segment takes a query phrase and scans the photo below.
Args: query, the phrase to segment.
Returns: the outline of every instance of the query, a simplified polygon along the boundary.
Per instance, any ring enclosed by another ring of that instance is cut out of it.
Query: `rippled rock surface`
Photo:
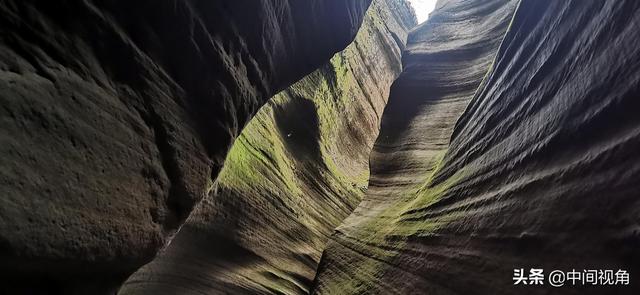
[[[374,0],[369,9],[355,41],[319,69],[277,95],[251,120],[233,146],[213,191],[199,206],[164,253],[132,276],[122,288],[120,294],[214,294],[221,293],[244,294],[308,294],[323,249],[333,229],[349,215],[360,201],[366,189],[369,171],[368,157],[379,129],[380,118],[387,100],[390,86],[401,71],[400,55],[405,45],[408,29],[415,25],[415,19],[407,3],[399,0]]]
[[[150,261],[169,240],[207,191],[207,183],[216,178],[234,138],[249,119],[270,97],[316,69],[353,40],[370,1],[350,0],[322,1],[255,1],[251,0],[217,1],[39,1],[11,0],[0,3],[0,126],[0,262],[3,283],[0,290],[92,294],[111,291],[138,267]]]
[[[546,294],[552,291],[564,294],[635,294],[637,282],[627,287],[566,287],[553,290],[549,287],[513,286],[514,268],[543,268],[547,273],[554,269],[626,269],[634,277],[640,265],[639,250],[640,117],[636,115],[640,105],[640,1],[549,1],[523,0],[519,4],[492,66],[490,62],[515,4],[505,1],[450,1],[442,3],[429,22],[411,34],[405,58],[405,70],[394,84],[381,131],[372,156],[372,180],[364,201],[337,231],[324,255],[315,285],[315,292],[337,294],[383,293],[474,294]],[[423,45],[418,41],[433,40]],[[477,87],[485,72],[485,80]],[[458,33],[447,38],[450,31]]]

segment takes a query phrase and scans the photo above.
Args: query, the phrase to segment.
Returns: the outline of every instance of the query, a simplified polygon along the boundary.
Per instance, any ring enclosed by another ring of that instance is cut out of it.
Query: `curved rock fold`
[[[323,249],[333,229],[353,210],[364,194],[368,177],[368,156],[379,129],[379,121],[387,99],[390,85],[401,71],[400,57],[409,29],[415,25],[414,15],[405,1],[375,0],[371,5],[354,42],[319,69],[278,94],[251,120],[234,144],[212,192],[198,207],[165,252],[132,276],[121,289],[120,294],[197,294],[208,293],[265,294],[308,294]]]
[[[319,67],[354,39],[370,1],[343,0],[337,1],[194,1],[18,1],[0,2],[0,154],[0,185],[2,192],[0,211],[0,271],[7,283],[0,286],[8,292],[112,293],[127,276],[154,257],[169,241],[206,193],[207,183],[216,178],[232,142],[245,124],[270,97]]]
[[[442,1],[428,22],[411,32],[404,58],[404,71],[394,84],[371,159],[372,173],[369,189],[363,201],[338,229],[324,254],[314,286],[314,293],[345,294],[377,293],[402,294],[545,294],[558,292],[564,294],[636,294],[637,284],[609,286],[566,285],[562,287],[513,285],[514,269],[542,268],[547,275],[553,270],[626,270],[633,276],[638,272],[638,184],[640,179],[638,155],[640,122],[634,112],[638,107],[640,62],[639,3],[635,1],[543,1],[523,0],[516,6],[513,1]]]

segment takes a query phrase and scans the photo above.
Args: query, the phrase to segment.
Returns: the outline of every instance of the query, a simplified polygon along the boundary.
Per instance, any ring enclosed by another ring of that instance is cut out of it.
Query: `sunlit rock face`
[[[552,290],[551,286],[513,286],[514,268],[543,268],[547,273],[554,269],[626,269],[634,276],[640,269],[639,249],[640,117],[636,114],[640,106],[640,1],[553,1],[523,0],[518,5],[513,21],[508,23],[516,3],[507,1],[445,1],[427,23],[411,33],[404,59],[404,71],[394,84],[371,160],[372,172],[370,187],[363,202],[337,231],[324,254],[314,286],[315,293],[334,294],[550,294],[637,294],[637,281],[628,287],[568,287]]]
[[[132,272],[152,259],[171,237],[206,193],[207,183],[216,178],[233,140],[248,120],[268,98],[316,69],[349,44],[355,36],[370,1],[352,0],[318,1],[279,0],[269,1],[240,0],[228,1],[35,1],[15,0],[0,3],[0,152],[0,268],[3,278],[0,290],[10,293],[24,291],[32,292],[93,294],[112,291]]]
[[[5,0],[0,7],[0,294],[214,294],[218,293],[419,294],[638,294],[637,275],[640,271],[640,100],[640,0],[439,0],[428,22],[407,33],[416,21],[405,0],[311,0],[221,0],[57,1]],[[513,286],[514,268],[545,270],[623,269],[631,273],[631,286]]]
[[[216,294],[225,292],[235,294],[308,294],[323,249],[334,228],[352,212],[364,194],[369,174],[368,157],[379,129],[380,118],[387,100],[390,86],[401,70],[400,54],[404,48],[408,30],[415,25],[415,19],[407,3],[399,0],[374,0],[369,9],[355,41],[319,69],[280,93],[261,109],[242,132],[229,153],[227,160],[213,191],[198,207],[164,253],[132,276],[121,289],[120,294]]]
[[[368,190],[362,202],[351,216],[336,231],[323,257],[315,284],[315,293],[338,294],[380,293],[403,294],[415,290],[432,291],[424,282],[423,276],[431,274],[424,269],[430,258],[413,251],[421,250],[422,237],[434,233],[439,224],[452,215],[433,215],[433,221],[412,217],[431,205],[450,185],[447,181],[435,187],[429,186],[432,172],[436,171],[445,153],[456,121],[464,111],[490,66],[517,5],[516,1],[450,1],[439,5],[427,21],[411,32],[403,58],[404,70],[393,84],[388,104],[383,115],[381,131],[371,154],[371,177]],[[407,261],[401,260],[405,256],[412,257]]]

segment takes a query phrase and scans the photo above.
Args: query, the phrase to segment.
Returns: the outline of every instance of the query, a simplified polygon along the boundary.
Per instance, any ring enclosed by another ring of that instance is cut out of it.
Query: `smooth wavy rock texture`
[[[640,107],[640,1],[558,1],[522,0],[519,5],[492,66],[488,64],[514,5],[505,1],[449,1],[437,10],[428,23],[411,33],[404,71],[394,85],[372,158],[372,180],[364,201],[337,231],[323,257],[315,286],[315,293],[350,294],[372,293],[377,294],[638,294],[632,278],[631,286],[567,286],[555,289],[549,286],[513,286],[514,268],[543,268],[547,274],[553,270],[624,269],[633,277],[640,269],[639,249],[640,117],[636,114]],[[487,68],[488,74],[465,109],[464,105]],[[428,39],[435,40],[423,45],[416,41]]]
[[[159,1],[45,1],[9,0],[0,2],[0,139],[0,190],[0,271],[3,277],[2,291],[93,294],[113,291],[127,276],[154,257],[186,219],[193,208],[206,194],[207,183],[216,178],[233,140],[253,114],[273,95],[316,69],[353,41],[370,1],[352,0],[318,1],[279,0],[269,1],[240,0],[228,1],[163,0]]]
[[[401,71],[400,55],[404,47],[408,30],[415,25],[415,16],[405,0],[374,0],[353,43],[319,69],[277,95],[253,118],[235,142],[213,191],[199,206],[163,254],[134,274],[121,289],[120,294],[308,294],[323,249],[333,229],[349,215],[362,198],[367,185],[369,171],[368,158],[379,129],[380,118],[388,97],[390,86]]]
[[[499,0],[480,1],[472,0],[440,2],[428,20],[410,33],[407,48],[403,54],[403,71],[392,87],[388,104],[384,111],[380,133],[371,155],[371,178],[364,200],[337,230],[323,256],[314,291],[323,294],[358,294],[362,292],[377,294],[402,294],[414,288],[427,288],[421,284],[430,273],[420,269],[429,265],[428,258],[418,255],[411,261],[398,260],[402,257],[421,254],[414,249],[414,239],[419,251],[422,236],[430,234],[451,215],[434,215],[432,220],[413,218],[431,205],[450,185],[447,181],[436,187],[427,186],[431,175],[437,168],[446,151],[456,121],[461,116],[490,67],[517,5],[517,1]]]

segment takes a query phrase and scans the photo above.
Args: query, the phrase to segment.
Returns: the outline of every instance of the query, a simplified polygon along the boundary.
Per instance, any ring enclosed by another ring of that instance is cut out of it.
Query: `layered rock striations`
[[[408,30],[416,24],[413,13],[405,0],[374,0],[353,43],[320,68],[272,98],[248,124],[234,144],[211,194],[203,200],[165,252],[132,276],[120,290],[120,294],[299,294],[308,293],[323,249],[334,228],[348,216],[360,201],[366,189],[369,171],[368,157],[379,128],[380,119],[388,96],[390,86],[401,70],[400,54],[404,48]]]
[[[438,227],[438,223],[450,215],[434,215],[433,220],[413,219],[414,211],[419,212],[427,208],[447,189],[448,183],[433,187],[429,186],[431,176],[437,169],[445,153],[456,121],[464,111],[491,65],[517,4],[516,1],[493,0],[489,1],[462,0],[440,3],[429,19],[411,32],[403,58],[403,71],[392,87],[388,104],[383,114],[381,130],[371,154],[371,176],[368,190],[362,202],[336,231],[323,257],[314,289],[315,293],[340,294],[359,294],[363,292],[385,294],[403,294],[419,286],[430,273],[420,270],[427,257],[418,256],[410,263],[398,259],[404,255],[419,254],[413,250],[413,240],[419,243],[422,235],[427,235]]]
[[[405,0],[375,0],[364,17],[371,1],[348,0],[198,1],[4,1],[0,5],[0,278],[0,294],[114,294],[126,278],[165,249],[158,258],[135,273],[119,291],[123,294],[296,293],[354,294],[551,294],[637,294],[640,266],[640,198],[640,116],[640,1],[631,0],[607,1],[563,0],[439,0],[428,22],[407,33],[416,21]],[[630,286],[568,286],[562,287],[513,285],[514,268],[551,270],[620,269],[630,273]],[[240,134],[245,125],[272,95],[272,99]],[[338,54],[355,36],[364,18],[365,22],[354,43]]]
[[[232,142],[249,119],[268,98],[319,67],[354,38],[370,1],[252,1],[19,1],[0,2],[0,154],[0,204],[0,271],[3,278],[2,290],[9,292],[98,293],[111,291],[132,272],[152,259],[171,238],[206,192],[209,183],[216,178]]]
[[[633,279],[640,270],[639,240],[640,122],[637,112],[640,106],[640,3],[636,1],[555,1],[521,0],[493,63],[489,62],[513,9],[513,3],[504,1],[450,1],[443,4],[426,24],[410,34],[403,73],[393,87],[379,137],[374,147],[370,187],[363,202],[338,230],[324,254],[314,286],[315,293],[352,294],[368,293],[489,294],[549,294],[636,294],[638,284],[632,280],[630,286],[570,286],[551,288],[546,280],[544,286],[513,286],[514,268],[542,268],[548,275],[551,270],[618,269],[627,270]],[[448,27],[462,33],[446,39]],[[416,41],[430,37],[434,40],[421,47]],[[483,82],[477,87],[484,72],[488,72]],[[412,82],[421,79],[422,86]]]

